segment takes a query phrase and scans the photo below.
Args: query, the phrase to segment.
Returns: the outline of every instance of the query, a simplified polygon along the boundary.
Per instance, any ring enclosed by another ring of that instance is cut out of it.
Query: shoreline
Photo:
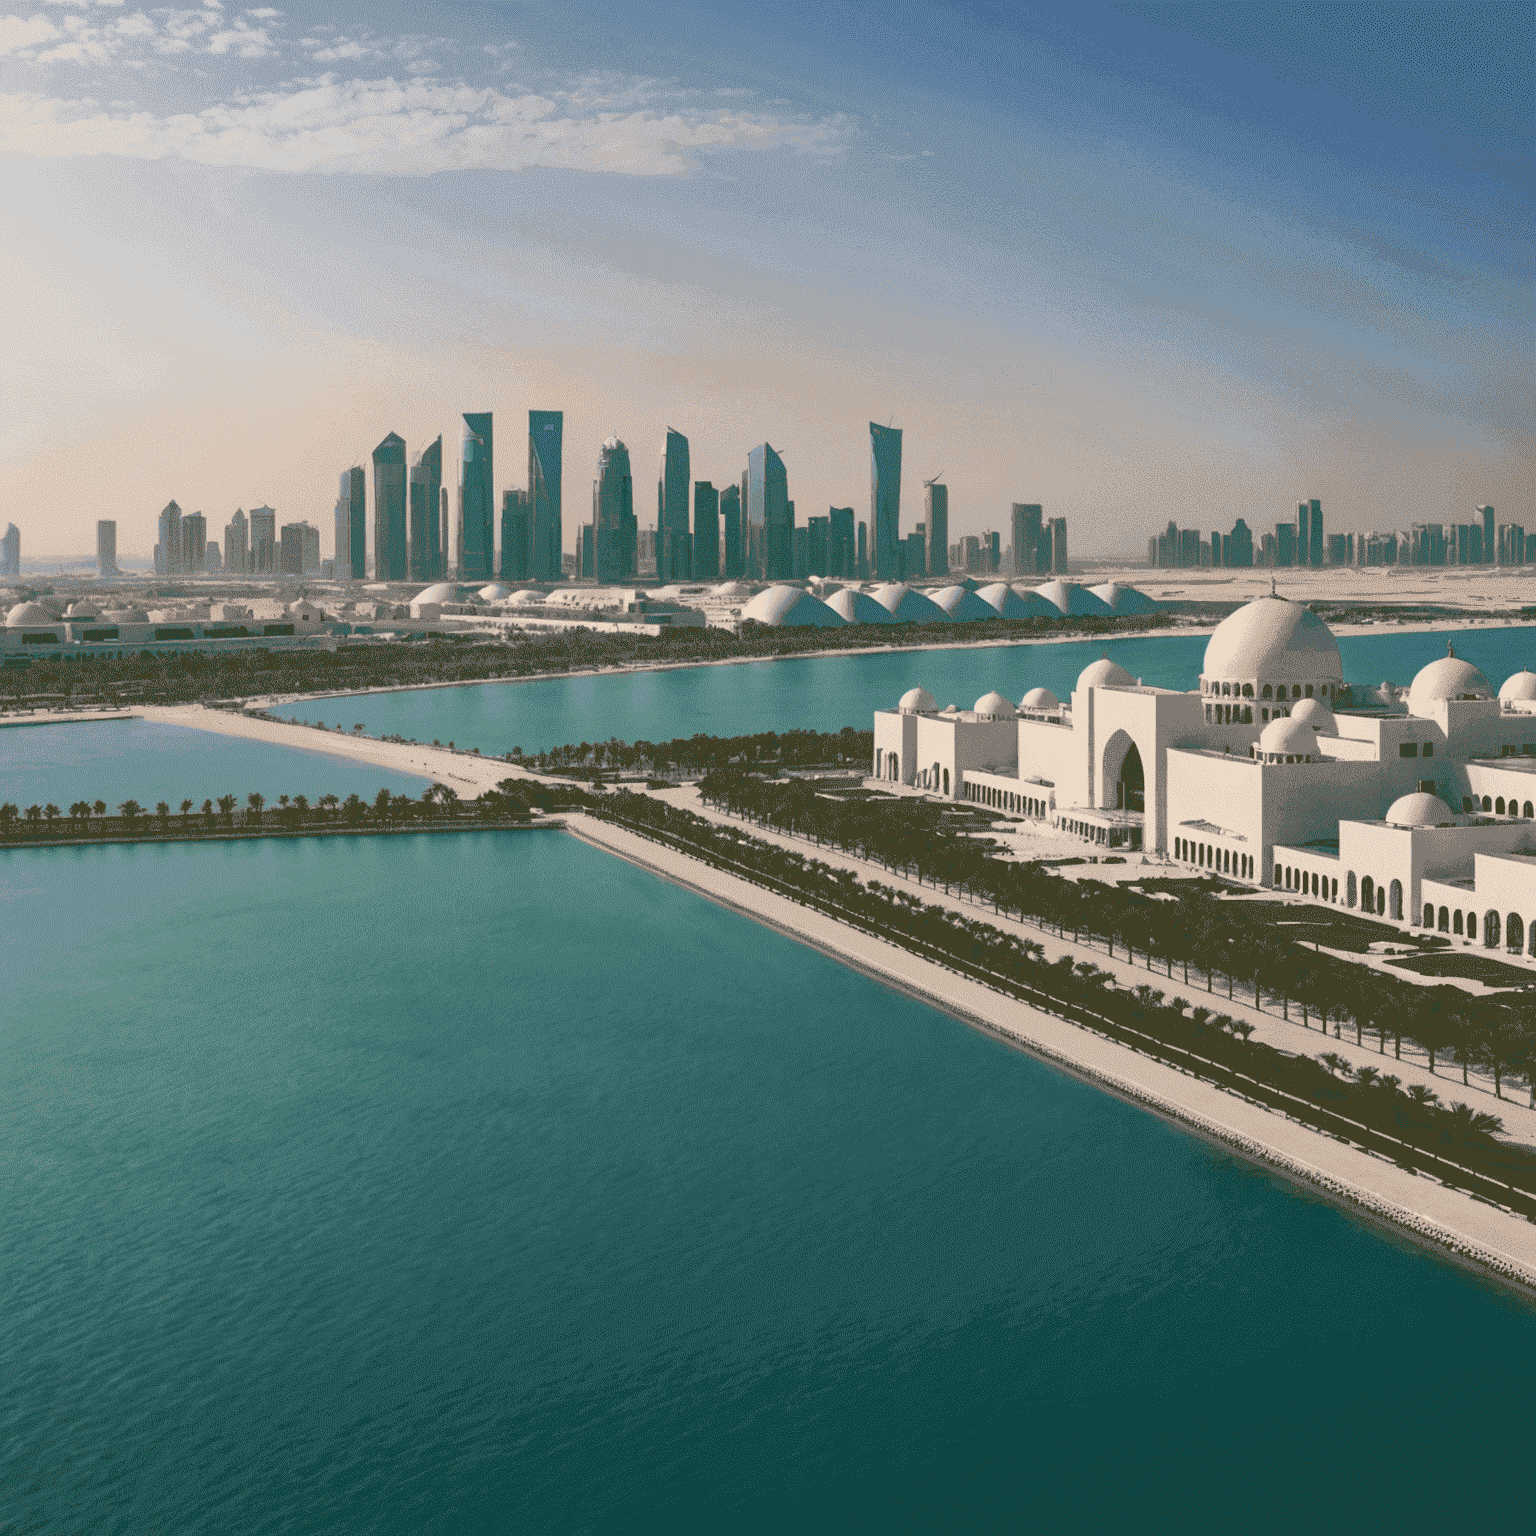
[[[378,836],[565,829],[563,818],[535,818],[529,821],[504,821],[414,822],[393,826],[316,824],[300,827],[221,827],[212,831],[148,828],[142,833],[116,832],[93,835],[34,838],[0,838],[0,851],[156,844],[184,844],[272,839],[286,839],[346,836]]]
[[[573,814],[565,830],[581,840],[802,942],[849,966],[1102,1091],[1107,1091],[1350,1212],[1536,1300],[1536,1225],[1259,1106],[1234,1094],[982,986],[883,941],[828,921],[788,899],[626,831]]]
[[[1010,648],[1028,646],[1210,637],[1216,625],[1199,625],[1119,631],[1109,635],[1075,634],[969,639],[905,645],[897,644],[845,648],[829,647],[784,655],[727,657],[623,664],[527,674],[522,676],[438,681],[296,694],[264,695],[236,701],[243,708],[280,708],[311,699],[364,697],[370,695],[477,686],[512,685],[608,675],[641,674],[691,668],[787,662],[891,653]],[[1394,622],[1329,625],[1336,637],[1358,637],[1382,634],[1458,633],[1477,629],[1536,629],[1536,623],[1481,621],[1470,615],[1467,620],[1440,620],[1400,624]]]

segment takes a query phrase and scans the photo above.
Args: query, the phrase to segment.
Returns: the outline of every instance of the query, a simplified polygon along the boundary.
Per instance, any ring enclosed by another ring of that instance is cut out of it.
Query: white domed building
[[[1016,710],[1000,692],[984,694],[971,710],[934,709],[932,696],[918,689],[874,713],[874,777],[1021,821],[1037,821],[1103,849],[1137,850],[1187,869],[1444,933],[1454,942],[1536,955],[1536,670],[1518,672],[1496,690],[1474,663],[1451,653],[1421,669],[1408,690],[1346,689],[1339,646],[1325,623],[1301,604],[1270,594],[1223,620],[1207,644],[1197,686],[1184,690],[1147,686],[1107,655],[1084,666],[1066,700],[1048,688],[1015,686]]]
[[[742,608],[741,617],[743,622],[751,621],[772,627],[841,627],[846,621],[823,602],[804,589],[788,585],[776,585],[761,592]]]
[[[900,622],[894,615],[868,594],[856,588],[843,587],[826,600],[828,606],[848,624],[892,625]]]

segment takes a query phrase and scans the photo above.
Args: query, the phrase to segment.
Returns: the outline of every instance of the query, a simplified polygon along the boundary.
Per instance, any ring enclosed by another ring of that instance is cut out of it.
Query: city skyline
[[[1020,487],[1072,521],[1079,553],[1122,553],[1148,484],[1170,501],[1268,524],[1278,488],[1303,482],[1355,530],[1450,516],[1469,500],[1531,524],[1530,12],[1517,6],[1406,9],[1391,28],[1362,29],[1357,7],[985,11],[963,4],[958,26],[922,7],[896,6],[875,29],[859,11],[730,15],[644,4],[585,28],[577,9],[307,6],[169,37],[170,15],[0,0],[9,17],[0,135],[13,193],[0,494],[29,510],[29,557],[88,555],[97,519],[123,523],[122,557],[144,556],[131,510],[176,496],[218,521],[254,498],[323,524],[335,475],[392,428],[414,447],[452,429],[459,400],[517,422],[529,401],[558,403],[582,459],[610,434],[651,445],[675,424],[714,483],[752,441],[785,445],[802,509],[859,503],[867,462],[848,404],[905,427],[904,504],[944,465],[955,535],[994,526]],[[67,504],[53,469],[65,453],[73,466]]]

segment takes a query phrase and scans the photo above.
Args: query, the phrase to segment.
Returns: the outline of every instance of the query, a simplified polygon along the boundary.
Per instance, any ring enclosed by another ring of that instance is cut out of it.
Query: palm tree
[[[180,813],[184,825],[189,817],[189,813],[193,810],[194,804],[193,800],[189,798],[184,798],[180,803]]]
[[[44,806],[43,814],[45,818],[50,824],[57,820],[60,814],[59,807],[51,803]]]
[[[1346,1059],[1333,1052],[1317,1055],[1316,1060],[1326,1069],[1331,1077],[1338,1075],[1348,1076],[1351,1072],[1350,1064]]]
[[[309,809],[309,801],[304,794],[295,795],[293,803],[295,814],[296,824],[302,826],[305,816]]]
[[[217,804],[220,812],[223,816],[227,825],[233,826],[233,815],[237,801],[234,795],[227,794],[218,798]]]
[[[201,810],[207,826],[210,828],[214,825],[215,811],[213,802],[210,798],[205,798]]]
[[[131,827],[139,816],[143,813],[143,808],[134,800],[130,799],[120,804],[119,811],[122,817]]]
[[[162,800],[157,803],[155,810],[156,815],[160,822],[163,829],[167,826],[170,814],[170,807],[168,803]]]
[[[82,800],[72,803],[69,809],[70,819],[85,822],[89,820],[91,813],[90,803]]]
[[[1357,1084],[1364,1087],[1369,1087],[1377,1083],[1380,1079],[1379,1069],[1371,1066],[1363,1066],[1355,1070],[1354,1077]]]
[[[263,807],[265,803],[264,796],[257,792],[252,792],[247,797],[248,809],[246,813],[246,819],[248,824],[260,825]]]
[[[107,805],[103,800],[97,799],[93,804],[92,809],[97,816],[105,816],[107,811]]]
[[[1454,1103],[1446,1113],[1446,1121],[1459,1145],[1465,1146],[1474,1135],[1493,1135],[1503,1131],[1502,1119],[1491,1114],[1475,1111],[1465,1103]]]
[[[338,798],[335,794],[328,793],[320,797],[317,803],[320,809],[324,812],[334,815],[339,803]]]
[[[42,806],[35,804],[28,807],[24,814],[27,821],[34,824],[42,818]]]

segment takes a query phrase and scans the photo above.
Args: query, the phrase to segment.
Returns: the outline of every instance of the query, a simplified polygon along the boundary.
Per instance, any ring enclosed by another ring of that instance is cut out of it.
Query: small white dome
[[[441,604],[462,601],[460,589],[452,583],[440,582],[429,586],[418,593],[412,602],[427,604]],[[371,584],[364,590],[387,590],[387,584]]]
[[[1461,825],[1461,819],[1444,800],[1437,795],[1425,792],[1416,792],[1402,796],[1391,805],[1383,819],[1391,824],[1400,827]]]
[[[1317,757],[1319,753],[1316,731],[1311,724],[1292,716],[1274,719],[1263,729],[1257,747],[1262,755],[1310,757]]]
[[[1471,663],[1455,656],[1453,652],[1419,670],[1409,689],[1408,708],[1412,715],[1432,714],[1433,706],[1440,701],[1471,699],[1488,700],[1494,696],[1492,688],[1485,676]]]
[[[100,610],[91,602],[87,599],[81,599],[70,604],[66,611],[66,617],[76,620],[94,620],[100,618]]]
[[[489,602],[497,602],[504,601],[512,595],[512,589],[504,583],[494,582],[484,587],[480,588],[477,595],[481,600]]]
[[[1092,686],[1110,688],[1133,686],[1134,680],[1130,673],[1120,665],[1104,656],[1092,663],[1079,674],[1076,686],[1079,690]]]
[[[1043,687],[1034,687],[1029,690],[1020,701],[1020,709],[1053,710],[1060,708],[1060,701],[1050,689]]]
[[[979,698],[973,707],[978,719],[989,720],[1011,719],[1015,717],[1017,712],[1012,702],[1003,695],[995,691],[990,691]]]
[[[13,627],[53,624],[56,620],[54,615],[40,603],[33,601],[19,603],[11,608],[6,617],[6,625]]]
[[[544,603],[546,594],[536,589],[522,589],[511,594],[507,601],[514,604],[537,605]]]
[[[106,620],[114,624],[137,623],[148,623],[148,614],[143,608],[127,608],[106,610],[102,616]]]
[[[1311,725],[1318,736],[1338,736],[1338,726],[1333,712],[1327,703],[1317,698],[1305,698],[1291,706],[1290,717],[1293,721],[1301,721]]]
[[[902,694],[898,707],[899,713],[911,714],[937,712],[939,707],[934,697],[925,688],[915,687]]]
[[[1536,672],[1524,670],[1514,674],[1505,680],[1498,692],[1499,699],[1509,701],[1536,701]]]
[[[742,609],[742,621],[753,621],[773,627],[841,627],[845,621],[826,604],[805,590],[791,585],[776,585],[760,593]]]
[[[742,581],[727,581],[716,586],[713,590],[714,595],[726,597],[742,597],[751,595],[751,587]]]

